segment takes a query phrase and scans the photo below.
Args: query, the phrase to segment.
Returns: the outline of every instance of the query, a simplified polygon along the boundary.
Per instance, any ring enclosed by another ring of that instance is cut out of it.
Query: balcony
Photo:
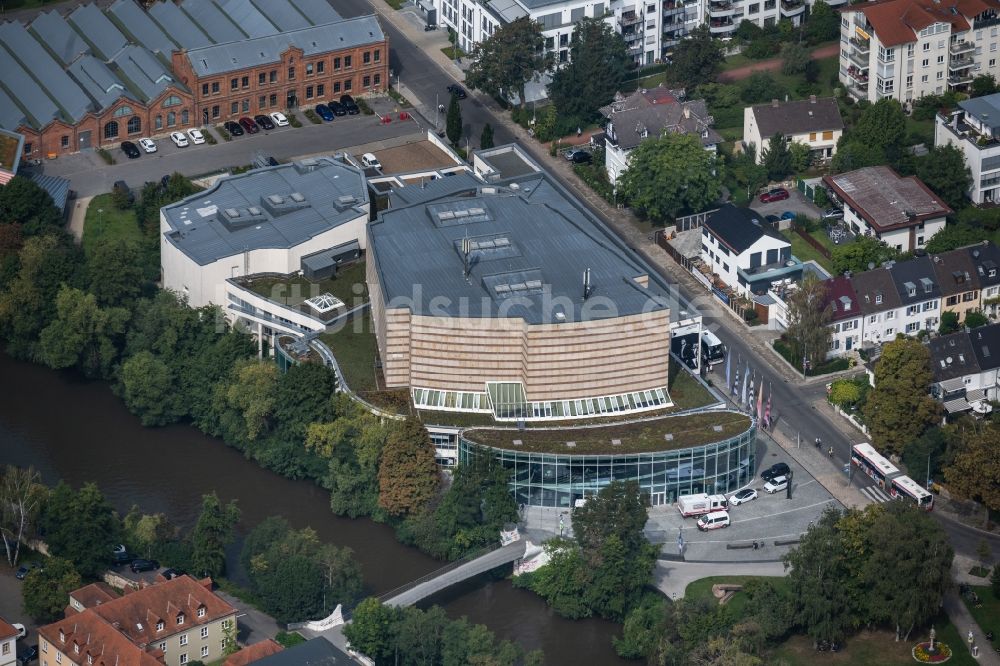
[[[870,40],[863,40],[852,36],[848,41],[856,53],[867,55],[870,51]]]
[[[868,91],[867,84],[862,84],[852,81],[848,86],[848,93],[858,101],[868,100]]]
[[[736,29],[739,25],[730,18],[723,19],[710,19],[709,26],[710,33],[715,34],[722,34],[730,32]]]
[[[975,64],[973,58],[958,58],[952,57],[949,62],[949,72],[956,73],[973,66]]]
[[[643,35],[643,30],[640,28],[632,32],[624,33],[622,35],[623,40],[628,44],[642,39]]]
[[[989,27],[1000,25],[1000,16],[996,12],[991,10],[984,13],[974,19],[973,24],[973,29],[977,30]]]
[[[846,73],[849,78],[861,85],[861,87],[867,90],[869,78],[868,74],[854,67],[849,67]]]
[[[867,54],[861,54],[851,51],[848,59],[858,67],[862,69],[868,69],[869,65],[869,58]]]
[[[955,42],[952,42],[949,48],[950,54],[954,56],[957,55],[974,52],[976,47],[973,43],[966,41],[959,41]]]
[[[973,79],[972,73],[963,73],[950,76],[947,79],[949,87],[960,87],[971,83]]]
[[[713,2],[708,5],[708,13],[710,17],[720,17],[732,16],[734,12],[739,11],[739,8],[728,2],[719,3]]]
[[[803,13],[805,9],[805,3],[801,0],[781,0],[781,15],[785,17],[790,17],[797,16]]]
[[[634,12],[630,12],[622,15],[619,21],[619,25],[624,28],[625,27],[635,25],[643,21],[643,17],[638,15]]]

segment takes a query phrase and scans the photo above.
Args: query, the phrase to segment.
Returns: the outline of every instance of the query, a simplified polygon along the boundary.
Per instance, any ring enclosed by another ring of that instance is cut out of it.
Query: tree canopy
[[[576,26],[572,34],[570,50],[571,54],[570,62],[555,71],[548,89],[550,97],[561,113],[577,118],[579,122],[586,123],[598,116],[598,109],[612,101],[616,92],[621,89],[631,63],[622,37],[604,19],[585,17]]]
[[[525,84],[551,65],[551,55],[544,50],[544,40],[539,23],[525,16],[500,26],[486,39],[479,42],[471,54],[472,66],[468,69],[465,80],[468,85],[481,90],[492,96],[508,96],[516,92],[523,107],[525,97],[524,92]]]
[[[21,176],[14,176],[7,184],[0,188],[0,226],[9,225],[18,225],[25,237],[37,236],[52,232],[61,233],[63,228],[63,215],[56,207],[50,195],[31,179]]]
[[[870,392],[864,408],[864,413],[873,442],[879,450],[899,454],[907,444],[921,435],[939,416],[941,407],[928,393],[933,376],[930,366],[930,353],[927,347],[916,340],[901,337],[884,345],[878,362],[875,367],[874,387]]]
[[[721,189],[715,155],[704,149],[698,136],[670,132],[658,138],[645,140],[633,152],[629,161],[629,167],[619,179],[619,191],[631,205],[658,223],[662,223],[681,214],[698,212],[706,209],[718,199]]]
[[[777,133],[769,139],[767,145],[762,148],[762,163],[767,172],[767,176],[770,181],[779,181],[793,172],[792,161],[792,155],[788,143],[783,134]]]
[[[800,281],[798,287],[788,298],[788,322],[786,337],[791,342],[793,355],[798,359],[807,358],[813,366],[818,366],[825,360],[832,332],[827,325],[832,317],[832,309],[827,300],[827,291],[825,283],[810,273]]]
[[[675,46],[672,55],[672,63],[667,74],[671,82],[692,90],[697,85],[714,81],[720,71],[723,59],[723,52],[719,43],[711,35],[707,25],[699,25]]]
[[[842,274],[848,271],[857,273],[869,270],[893,259],[898,259],[900,255],[899,251],[873,236],[862,235],[855,237],[852,241],[837,245],[831,252],[834,274]]]
[[[409,417],[402,425],[391,432],[383,447],[379,471],[379,504],[389,515],[402,516],[423,512],[437,492],[440,482],[434,456],[434,449],[426,430],[420,421]]]
[[[82,579],[70,560],[59,557],[49,557],[42,568],[32,570],[25,579],[23,585],[23,598],[25,611],[41,625],[56,621],[64,617],[64,613],[70,593],[82,586]]]
[[[961,150],[952,145],[934,146],[926,155],[915,160],[915,175],[922,181],[950,207],[954,209],[962,208],[969,203],[968,194],[972,184],[971,172],[966,165],[964,155]]]
[[[948,224],[934,235],[926,244],[927,253],[937,254],[983,241],[983,231],[963,223],[955,224]]]
[[[192,565],[198,575],[218,578],[225,573],[225,549],[234,539],[236,526],[241,515],[235,500],[224,505],[214,492],[202,496],[202,509],[192,535]]]
[[[62,482],[50,492],[45,502],[39,525],[44,532],[47,545],[54,556],[61,557],[73,562],[80,574],[87,577],[96,577],[107,568],[114,545],[121,542],[121,524],[107,501],[95,484],[84,484],[79,491],[75,491],[68,485]]]
[[[978,501],[992,511],[1000,510],[1000,459],[997,455],[1000,445],[1000,428],[991,423],[975,423],[960,432],[958,450],[952,462],[945,470],[945,477],[951,490],[962,496]],[[988,512],[984,512],[984,522],[988,520]]]

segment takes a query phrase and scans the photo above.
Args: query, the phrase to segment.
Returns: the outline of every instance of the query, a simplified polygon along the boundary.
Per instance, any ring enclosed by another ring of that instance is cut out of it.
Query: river
[[[291,481],[261,468],[234,449],[185,425],[155,429],[143,428],[104,382],[89,382],[71,373],[56,372],[0,354],[0,462],[23,466],[34,465],[48,485],[64,480],[75,486],[95,481],[112,504],[123,513],[136,503],[144,513],[164,512],[177,525],[190,526],[196,519],[203,494],[214,491],[225,501],[237,499],[242,515],[238,531],[241,537],[267,516],[282,515],[295,527],[313,527],[322,540],[353,549],[362,566],[368,591],[380,593],[406,583],[443,565],[439,562],[397,542],[390,528],[366,519],[341,519],[330,512],[327,492],[308,481]],[[515,640],[527,649],[543,648],[547,665],[564,666],[584,664],[617,665],[632,663],[616,657],[610,639],[620,630],[616,624],[599,620],[568,621],[555,615],[535,594],[513,588],[509,581],[477,579],[441,594],[436,600],[451,617],[467,616],[470,621],[487,625],[500,637]],[[230,568],[238,567],[237,558],[230,556]]]

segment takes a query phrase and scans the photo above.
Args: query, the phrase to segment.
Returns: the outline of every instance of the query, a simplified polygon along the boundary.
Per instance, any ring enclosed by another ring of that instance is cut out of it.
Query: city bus
[[[929,511],[933,509],[934,501],[933,495],[927,490],[907,476],[898,476],[890,480],[890,485],[889,492],[892,497],[898,499],[908,499],[912,501],[920,508],[924,510]]]
[[[867,443],[853,445],[851,455],[851,462],[862,470],[878,484],[880,488],[886,489],[888,484],[891,479],[901,475],[901,471],[876,451],[872,445]]]

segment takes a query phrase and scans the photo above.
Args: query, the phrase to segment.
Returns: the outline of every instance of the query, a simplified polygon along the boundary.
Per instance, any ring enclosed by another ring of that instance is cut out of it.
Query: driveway
[[[8,566],[5,560],[0,565],[0,617],[9,623],[23,623],[28,631],[27,637],[17,643],[19,649],[26,645],[35,645],[37,641],[37,630],[38,626],[27,614],[24,610],[22,598],[22,588],[23,582],[15,579],[14,570]]]
[[[784,212],[788,211],[814,219],[820,219],[821,213],[820,209],[797,189],[793,187],[785,187],[790,195],[789,199],[771,203],[761,203],[758,196],[752,201],[750,207],[763,215],[775,215],[780,217]]]
[[[275,619],[247,603],[220,590],[216,590],[215,594],[237,609],[238,632],[237,641],[242,645],[249,645],[260,642],[269,638],[274,638],[284,627],[279,625]]]

